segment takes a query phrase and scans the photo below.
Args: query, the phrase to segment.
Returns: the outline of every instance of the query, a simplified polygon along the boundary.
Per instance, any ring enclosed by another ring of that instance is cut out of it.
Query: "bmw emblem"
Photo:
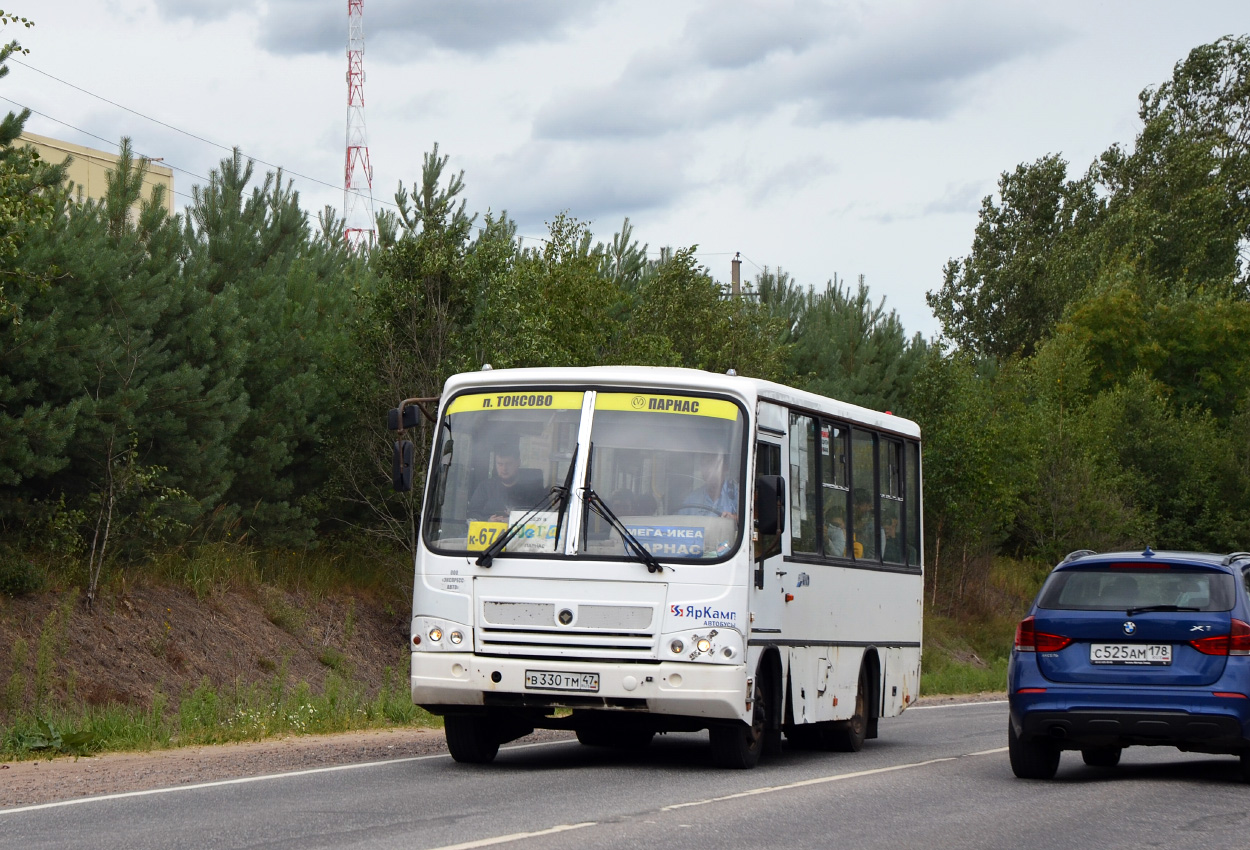
[[[1125,634],[1130,636],[1134,634],[1136,630],[1136,626],[1134,622],[1128,621],[1123,624],[1123,630]]]

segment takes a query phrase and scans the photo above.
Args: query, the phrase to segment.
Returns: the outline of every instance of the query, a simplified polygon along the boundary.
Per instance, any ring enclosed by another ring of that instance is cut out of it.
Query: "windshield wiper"
[[[577,453],[575,448],[563,486],[554,486],[540,502],[529,509],[513,523],[483,551],[475,561],[476,565],[489,568],[493,560],[527,523],[536,515],[559,504],[555,545],[559,547],[559,537],[570,493]]]
[[[649,572],[658,573],[663,571],[663,566],[650,551],[646,549],[611,510],[597,493],[588,487],[583,490],[583,497],[588,507],[592,509],[620,534],[626,545],[626,551],[647,566]]]
[[[1126,610],[1126,616],[1132,616],[1146,612],[1197,612],[1201,610],[1199,607],[1181,606],[1173,604],[1164,604],[1158,605],[1131,607]]]

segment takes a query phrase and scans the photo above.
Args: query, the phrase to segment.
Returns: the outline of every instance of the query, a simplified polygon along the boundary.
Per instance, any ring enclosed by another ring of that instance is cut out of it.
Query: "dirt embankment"
[[[227,592],[201,599],[182,588],[147,586],[107,595],[90,612],[75,593],[48,593],[14,599],[0,596],[0,674],[8,685],[0,696],[0,727],[10,722],[10,713],[17,705],[29,712],[35,705],[78,704],[101,706],[113,703],[150,708],[158,691],[173,709],[181,697],[205,681],[219,689],[241,684],[272,684],[275,677],[292,687],[303,681],[318,692],[332,672],[377,688],[387,667],[397,669],[403,664],[408,634],[408,614],[360,595],[309,595],[262,587],[252,592]]]

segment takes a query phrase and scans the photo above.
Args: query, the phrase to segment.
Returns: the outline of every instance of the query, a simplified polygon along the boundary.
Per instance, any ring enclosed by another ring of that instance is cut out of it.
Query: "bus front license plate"
[[[597,693],[599,689],[599,673],[576,673],[552,671],[538,671],[526,670],[525,675],[525,688],[530,689],[572,691]]]
[[[1090,644],[1090,662],[1096,665],[1124,665],[1167,666],[1172,663],[1172,644]]]

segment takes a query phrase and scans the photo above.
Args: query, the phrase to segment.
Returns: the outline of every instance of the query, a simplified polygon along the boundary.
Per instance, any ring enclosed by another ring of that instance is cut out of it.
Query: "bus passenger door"
[[[750,594],[750,617],[751,633],[747,638],[753,642],[771,642],[781,634],[785,592],[784,581],[786,574],[783,558],[783,548],[790,507],[785,503],[788,487],[784,479],[783,448],[779,439],[761,437],[756,444],[756,476],[783,476],[780,489],[782,501],[781,522],[776,529],[761,529],[757,517],[751,530],[753,541],[753,558]],[[755,498],[759,500],[763,494],[757,493]]]

